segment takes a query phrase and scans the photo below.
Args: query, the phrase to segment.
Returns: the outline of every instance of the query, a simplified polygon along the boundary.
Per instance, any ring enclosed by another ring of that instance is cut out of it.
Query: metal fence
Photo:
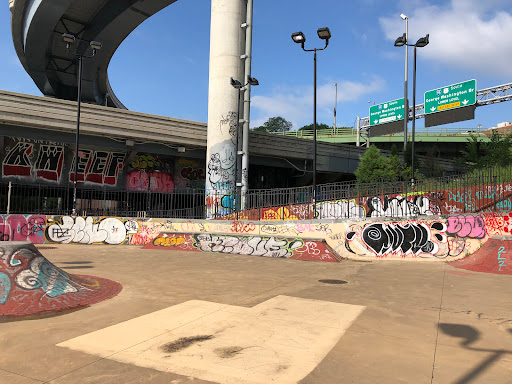
[[[414,185],[409,182],[382,182],[374,183],[348,182],[317,185],[316,201],[313,201],[313,187],[251,190],[244,196],[228,191],[205,195],[205,190],[176,190],[172,193],[138,192],[107,188],[97,189],[80,186],[77,190],[78,213],[82,216],[109,216],[143,218],[155,217],[164,218],[202,219],[206,218],[221,219],[275,220],[334,219],[367,216],[400,216],[426,213],[425,203],[429,205],[428,212],[435,214],[466,213],[486,211],[512,211],[512,166],[493,168],[467,174],[417,181]],[[0,212],[10,214],[70,215],[72,209],[73,185],[65,187],[2,182],[0,186]]]

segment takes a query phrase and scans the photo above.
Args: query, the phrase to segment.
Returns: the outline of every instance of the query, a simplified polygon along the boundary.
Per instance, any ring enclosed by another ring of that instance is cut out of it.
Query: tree
[[[324,123],[317,123],[317,130],[324,129],[331,129],[332,127]],[[299,131],[305,130],[309,130],[313,131],[314,127],[314,126],[313,122],[312,124],[306,125],[300,128]]]
[[[282,117],[271,117],[261,126],[253,129],[254,131],[273,132],[284,132],[289,131],[292,127],[292,122],[288,121]]]
[[[489,142],[483,142],[475,135],[471,135],[466,144],[465,150],[461,150],[462,158],[461,162],[471,169],[478,169],[495,166],[506,165],[512,163],[512,135],[504,136],[493,130]]]
[[[375,145],[371,145],[369,149],[365,153],[361,159],[358,167],[355,173],[358,182],[362,183],[393,182],[397,182],[401,180],[410,180],[411,176],[411,167],[407,165],[403,166],[400,161],[397,149],[392,147],[389,158],[381,154],[379,149]],[[416,167],[415,174],[415,179],[417,180],[421,177]]]

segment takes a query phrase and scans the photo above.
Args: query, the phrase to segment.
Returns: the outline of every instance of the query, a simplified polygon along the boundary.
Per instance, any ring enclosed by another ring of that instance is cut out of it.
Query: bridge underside
[[[157,12],[176,1],[177,0],[54,0],[50,1],[40,0],[16,0],[11,6],[11,24],[13,40],[18,57],[27,72],[44,95],[69,100],[77,100],[77,63],[76,54],[85,54],[91,41],[100,41],[103,45],[93,60],[88,61],[83,67],[82,99],[87,102],[102,105],[125,108],[115,95],[110,86],[107,73],[108,64],[116,50],[122,42],[138,25]],[[62,38],[63,33],[76,35],[77,42],[67,50]]]

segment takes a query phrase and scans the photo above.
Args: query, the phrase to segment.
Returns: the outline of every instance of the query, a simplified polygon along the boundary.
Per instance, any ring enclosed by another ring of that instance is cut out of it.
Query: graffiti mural
[[[327,202],[317,203],[316,206],[315,218],[337,219],[348,218],[361,218],[366,216],[366,213],[364,207],[358,206],[354,200],[340,200],[336,201],[331,201]]]
[[[78,157],[78,167],[77,178],[78,182],[87,183],[116,186],[117,184],[119,174],[124,165],[125,153],[119,152],[114,152],[87,150],[79,150]],[[75,158],[73,157],[69,179],[70,183],[74,181],[75,173]]]
[[[156,155],[140,153],[134,156],[129,165],[131,169],[126,176],[126,188],[131,191],[166,193],[170,193],[174,192],[174,188],[173,165],[171,161]]]
[[[442,233],[446,231],[446,225],[441,222],[434,222],[429,225],[418,222],[408,222],[404,224],[398,223],[372,223],[356,230],[351,231],[346,234],[347,248],[350,252],[357,254],[358,249],[368,250],[377,257],[385,257],[392,254],[404,257],[409,256],[434,256],[438,254],[440,249],[438,244],[446,243],[447,239]],[[434,234],[431,232],[438,232]]]
[[[452,216],[447,219],[447,229],[446,233],[450,236],[456,236],[464,238],[468,237],[471,238],[481,239],[486,236],[486,232],[485,221],[481,216],[477,215],[470,215],[466,216],[461,215],[457,216]]]
[[[0,245],[0,316],[12,316],[17,317],[49,312],[55,312],[90,305],[114,297],[121,291],[122,287],[119,283],[109,280],[90,276],[70,275],[54,265],[43,256],[39,252],[31,243],[19,244],[5,243]]]
[[[4,177],[9,177],[26,178],[32,180],[43,180],[47,181],[60,182],[62,174],[64,162],[64,147],[60,145],[40,144],[36,144],[29,142],[20,141],[13,143],[13,148],[6,148],[6,154],[2,163],[2,171]]]
[[[205,187],[206,171],[204,167],[197,160],[181,158],[176,161],[175,168],[175,183],[176,187],[181,189],[186,188],[190,188],[201,189]]]
[[[45,241],[44,233],[46,226],[46,216],[42,215],[0,215],[0,241],[29,241],[35,244],[43,244]]]
[[[116,218],[108,217],[95,221],[93,217],[80,217],[62,216],[60,220],[48,219],[45,234],[48,241],[55,243],[69,243],[92,244],[100,243],[107,244],[125,244],[128,240],[128,236],[138,233],[139,225],[137,221],[133,220],[123,220]]]
[[[401,196],[391,197],[386,196],[382,199],[378,197],[370,198],[367,203],[368,207],[368,217],[402,217],[422,215],[432,215],[440,213],[440,208],[431,204],[430,198],[426,196],[416,196],[409,200],[406,199]]]

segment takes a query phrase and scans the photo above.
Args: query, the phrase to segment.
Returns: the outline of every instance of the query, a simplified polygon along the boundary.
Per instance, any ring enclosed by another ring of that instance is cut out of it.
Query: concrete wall
[[[511,234],[512,228],[512,212],[490,212],[489,213],[443,216],[424,216],[412,219],[404,218],[400,219],[380,218],[345,221],[326,220],[257,222],[245,221],[222,221],[163,219],[151,219],[145,220],[126,218],[74,217],[66,216],[58,217],[39,215],[0,215],[0,241],[30,241],[36,244],[54,243],[109,244],[144,245],[153,241],[160,232],[189,233],[196,234],[205,233],[217,236],[220,242],[227,236],[268,236],[304,239],[325,239],[328,245],[341,257],[357,259],[361,258],[454,260],[476,252],[490,236]]]

